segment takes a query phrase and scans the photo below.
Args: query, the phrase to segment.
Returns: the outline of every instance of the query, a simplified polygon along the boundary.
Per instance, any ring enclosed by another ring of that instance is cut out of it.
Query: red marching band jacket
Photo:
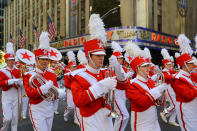
[[[19,88],[15,85],[8,86],[8,81],[9,79],[20,78],[20,70],[17,68],[15,66],[13,70],[9,70],[9,68],[7,67],[4,68],[0,69],[0,77],[1,75],[0,80],[0,86],[2,89],[2,91],[7,91],[11,88],[13,87],[17,89]]]
[[[142,87],[140,83],[147,85],[149,89],[151,89],[155,87],[155,82],[153,80],[149,79],[148,78],[148,82],[146,82],[146,83],[142,81],[137,79],[138,78],[136,78],[132,80],[131,85],[126,91],[126,95],[129,100],[131,104],[131,110],[134,111],[138,112],[142,112],[146,110],[152,106],[154,106],[156,103],[156,101],[150,93]]]
[[[39,81],[35,80],[35,84],[38,85],[38,88],[34,87],[31,87],[29,84],[29,80],[31,76],[37,73],[36,70],[34,70],[32,71],[28,72],[23,76],[23,80],[26,93],[29,98],[30,104],[37,104],[43,101],[44,99],[41,97],[45,95],[42,94],[42,90],[41,92],[40,87],[41,85],[37,82]],[[45,73],[41,74],[40,72],[41,77],[42,75],[48,82],[49,80],[53,81],[54,86],[58,87],[57,81],[57,77],[55,73],[53,73],[48,70],[46,70]]]
[[[69,68],[65,68],[64,78],[65,82],[65,87],[69,89],[71,89],[71,78],[72,80],[71,72]]]
[[[197,96],[197,87],[194,82],[194,81],[191,80],[191,76],[188,76],[183,73],[182,72],[181,70],[175,77],[172,84],[172,88],[173,88],[176,94],[176,100],[180,102],[186,102],[186,103],[191,101],[195,99]]]
[[[92,73],[85,69],[79,69],[72,73],[73,78],[72,79],[71,87],[73,98],[73,100],[76,106],[79,107],[80,111],[80,114],[84,117],[88,117],[92,115],[98,111],[100,109],[106,107],[109,109],[110,109],[109,105],[106,105],[105,101],[106,100],[102,97],[95,99],[93,94],[92,93],[89,89],[90,86],[91,88],[92,79],[96,81],[95,83],[99,81],[104,79],[105,77],[106,70],[100,70],[100,72],[101,73],[97,74]],[[118,82],[117,86],[121,87],[119,88],[128,87],[128,82],[122,83]]]

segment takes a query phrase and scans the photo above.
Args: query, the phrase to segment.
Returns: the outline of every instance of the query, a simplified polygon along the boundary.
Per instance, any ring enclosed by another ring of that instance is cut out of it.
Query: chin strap
[[[138,66],[139,73],[143,76],[143,77],[147,79],[149,77],[147,76],[143,73],[142,72]]]
[[[188,67],[185,61],[184,64],[188,72],[191,73],[191,71]]]
[[[38,65],[45,70],[46,70],[48,66],[45,68],[42,66],[40,64],[38,60],[38,57],[36,57],[37,65]]]
[[[93,61],[90,56],[90,54],[88,54],[89,59],[93,66],[97,69],[98,69],[98,68]]]

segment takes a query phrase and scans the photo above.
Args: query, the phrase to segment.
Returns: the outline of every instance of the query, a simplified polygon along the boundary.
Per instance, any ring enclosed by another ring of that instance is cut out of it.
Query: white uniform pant
[[[9,126],[11,122],[11,130],[13,131],[17,131],[18,119],[18,94],[17,89],[13,88],[12,88],[7,91],[2,91],[2,102],[3,118],[3,128],[2,126],[1,131],[7,131],[9,127]]]
[[[78,107],[75,107],[75,112],[74,119],[74,123],[78,124],[81,129],[81,117],[80,112]]]
[[[103,109],[98,110],[96,113],[91,116],[87,117],[82,117],[82,120],[81,131],[113,131],[113,127],[112,118],[110,117],[108,117],[108,115],[110,112],[111,111],[106,108],[101,108]]]
[[[67,89],[66,92],[66,102],[67,106],[64,112],[64,117],[68,119],[69,114],[73,111],[74,111],[75,107],[73,100],[73,98],[72,93],[70,89]]]
[[[119,115],[119,117],[115,119],[114,127],[114,131],[124,131],[127,125],[129,118],[129,114],[126,107],[126,97],[125,90],[120,90],[116,89],[115,92],[115,110]]]
[[[57,111],[58,109],[59,100],[55,100],[54,103],[54,111]]]
[[[197,98],[196,98],[190,102],[186,103],[184,103],[176,102],[176,110],[178,121],[182,131],[196,131],[197,129]]]
[[[29,107],[29,111],[30,119],[32,123],[34,130],[35,131],[51,131],[52,127],[53,119],[54,115],[54,111],[53,110],[54,106],[53,102],[42,101],[41,103],[37,104],[30,104]]]
[[[161,130],[159,124],[157,116],[157,111],[155,106],[151,106],[150,108],[142,112],[139,112],[131,111],[131,127],[132,131],[159,131]]]

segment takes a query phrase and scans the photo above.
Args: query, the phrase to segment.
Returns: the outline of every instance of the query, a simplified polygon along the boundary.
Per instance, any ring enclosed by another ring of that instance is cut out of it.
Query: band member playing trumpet
[[[118,87],[117,85],[115,92],[115,104],[114,102],[115,106],[115,110],[119,115],[119,117],[115,118],[114,129],[114,131],[124,131],[127,125],[129,118],[129,114],[126,107],[126,93],[124,87],[123,89]],[[123,81],[125,81],[126,76],[126,71],[127,69],[126,68],[122,66],[123,62],[123,58],[124,58],[121,52],[123,51],[123,50],[117,42],[113,41],[111,44],[112,50],[113,48],[113,53],[111,57],[111,58],[116,59],[119,64],[119,65],[116,66],[121,66],[121,70],[125,73],[123,73],[125,76],[124,75],[124,80],[120,80]],[[119,74],[114,74],[117,75]]]
[[[3,117],[4,117],[3,121],[3,125],[1,129],[0,130],[3,131],[7,131],[9,128],[10,123],[11,125],[11,130],[13,131],[17,131],[18,117],[18,88],[21,84],[22,86],[22,81],[20,78],[20,71],[19,69],[15,67],[15,58],[14,54],[13,43],[8,42],[6,46],[6,53],[4,56],[7,66],[1,69],[0,72],[0,86],[2,90],[2,103]]]
[[[89,27],[91,36],[91,40],[87,41],[84,45],[85,54],[88,60],[88,64],[86,68],[77,70],[72,73],[73,79],[72,77],[71,89],[73,96],[73,100],[76,106],[79,108],[81,116],[82,122],[81,126],[81,130],[90,131],[100,131],[102,130],[113,131],[113,127],[112,118],[107,116],[110,114],[109,106],[106,105],[105,101],[106,100],[102,97],[111,90],[116,87],[117,83],[116,79],[112,77],[105,78],[105,71],[100,68],[103,66],[105,52],[104,48],[104,44],[102,44],[106,42],[106,33],[104,27],[104,25],[98,14],[93,14],[90,16]]]
[[[183,34],[182,34],[178,36],[178,40],[177,41],[179,45],[181,53],[181,55],[176,58],[176,63],[180,66],[181,70],[176,74],[172,84],[172,88],[173,88],[176,95],[176,105],[175,103],[178,121],[182,131],[195,131],[197,128],[197,88],[194,81],[192,81],[191,77],[191,73],[194,69],[195,65],[194,64],[195,60],[190,56],[193,54],[193,51],[190,46],[190,40]]]
[[[30,104],[29,105],[29,109],[30,117],[33,127],[35,131],[50,131],[52,127],[53,118],[54,114],[54,100],[59,97],[60,98],[65,95],[64,92],[59,92],[57,82],[57,78],[56,74],[53,73],[48,70],[49,58],[49,53],[48,55],[49,47],[49,39],[48,32],[42,32],[40,36],[40,44],[38,49],[34,51],[36,62],[36,66],[35,70],[28,72],[24,75],[24,84],[25,90],[29,99]]]
[[[162,119],[166,124],[167,122],[167,118],[165,117],[169,117],[169,124],[175,126],[179,126],[176,122],[176,114],[175,107],[176,97],[174,91],[171,86],[171,84],[173,80],[173,61],[172,61],[170,56],[167,50],[162,48],[161,53],[163,57],[162,64],[163,64],[163,68],[162,73],[164,76],[165,82],[168,86],[168,88],[166,90],[164,96],[165,94],[165,99],[166,99],[163,104],[163,110],[164,111],[160,112],[160,115]],[[168,108],[166,105],[166,101],[169,101],[170,104]]]
[[[135,79],[131,80],[131,84],[130,88],[127,88],[126,91],[127,98],[128,98],[131,104],[131,127],[132,131],[157,131],[161,130],[159,124],[157,116],[156,101],[156,99],[160,97],[163,91],[166,87],[166,84],[162,84],[158,86],[155,87],[155,82],[149,78],[148,80],[150,65],[143,57],[141,57],[142,53],[141,49],[137,46],[137,44],[132,42],[128,42],[125,48],[129,55],[134,57],[130,64],[131,68],[135,71],[137,75]]]

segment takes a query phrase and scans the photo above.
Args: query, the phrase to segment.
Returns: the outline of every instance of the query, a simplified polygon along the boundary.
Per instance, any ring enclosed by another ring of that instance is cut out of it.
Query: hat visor
[[[14,60],[16,58],[13,57],[9,57],[11,58],[7,58],[6,60]]]
[[[172,63],[173,62],[170,62],[166,63],[166,65],[171,65]]]
[[[90,54],[97,55],[105,55],[107,54],[103,51],[99,51],[97,52],[92,53]]]
[[[37,58],[44,59],[49,59],[49,57],[45,56],[41,56]]]
[[[194,59],[190,59],[190,60],[185,63],[187,63],[191,64],[196,62],[195,61]]]
[[[151,65],[151,63],[146,62],[140,65],[141,66]]]

